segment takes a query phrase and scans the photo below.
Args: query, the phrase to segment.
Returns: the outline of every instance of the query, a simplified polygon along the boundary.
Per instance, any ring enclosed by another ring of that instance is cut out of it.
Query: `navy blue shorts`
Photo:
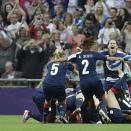
[[[109,108],[108,111],[108,115],[112,122],[115,123],[121,123],[123,118],[122,115],[122,111],[120,109],[114,108]]]
[[[52,99],[56,99],[61,102],[62,101],[64,101],[66,97],[65,88],[66,87],[60,86],[59,87],[57,86],[46,85],[44,91],[45,95],[45,99],[48,101],[50,101]]]
[[[85,98],[85,99],[89,99],[93,97],[93,96],[95,93],[96,97],[100,99],[101,97],[102,99],[103,94],[104,96],[105,91],[103,87],[102,83],[99,79],[99,81],[88,81],[87,85],[81,85],[81,89],[83,94]]]
[[[76,96],[74,94],[73,96],[66,98],[67,110],[72,112],[73,111],[75,110],[76,106],[75,102],[76,104]]]

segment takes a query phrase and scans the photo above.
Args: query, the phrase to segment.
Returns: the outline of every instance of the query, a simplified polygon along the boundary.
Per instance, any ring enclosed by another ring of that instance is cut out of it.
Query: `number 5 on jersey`
[[[51,68],[51,75],[56,75],[58,72],[58,68],[59,64],[53,64]]]

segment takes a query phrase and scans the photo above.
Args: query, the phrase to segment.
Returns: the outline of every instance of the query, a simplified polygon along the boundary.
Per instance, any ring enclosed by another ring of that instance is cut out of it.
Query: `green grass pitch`
[[[22,116],[0,116],[0,131],[131,131],[131,124],[98,124],[100,125],[92,124],[42,124],[35,121],[31,119],[25,124],[22,123]]]

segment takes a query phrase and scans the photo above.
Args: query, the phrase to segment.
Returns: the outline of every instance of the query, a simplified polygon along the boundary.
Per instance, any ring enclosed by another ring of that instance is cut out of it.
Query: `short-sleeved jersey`
[[[47,74],[44,81],[45,86],[47,84],[53,86],[65,86],[65,77],[67,70],[68,70],[72,71],[74,68],[72,64],[62,63],[49,63],[47,66]]]
[[[119,79],[118,72],[117,70],[120,69],[124,70],[123,69],[123,62],[119,61],[105,61],[104,64],[104,68],[106,81],[110,81],[114,82]],[[116,57],[117,57],[125,58],[123,59],[127,61],[131,59],[131,56],[126,54],[127,53],[125,53],[121,51],[117,51],[115,55],[113,56]],[[109,54],[108,50],[105,50],[100,52],[104,55],[109,55]]]
[[[82,52],[75,54],[73,54],[70,56],[68,58],[69,61],[74,62],[76,63],[79,71],[80,83],[80,85],[86,84],[88,80],[98,80],[96,69],[96,61],[99,60],[106,60],[107,58],[107,57],[97,52],[93,51],[82,51]]]

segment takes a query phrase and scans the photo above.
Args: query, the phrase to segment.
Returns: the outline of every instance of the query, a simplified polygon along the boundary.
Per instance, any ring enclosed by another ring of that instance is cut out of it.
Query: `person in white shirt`
[[[78,0],[69,0],[67,11],[69,13],[73,14],[78,4]]]
[[[16,13],[12,13],[14,14],[11,14],[10,19],[11,24],[7,26],[6,31],[7,31],[11,34],[12,38],[15,38],[16,37],[16,33],[17,33],[20,27],[24,27],[27,28],[27,26],[23,21],[21,22],[18,21],[18,15]]]
[[[125,1],[123,0],[106,0],[106,4],[110,7],[121,8],[125,6]]]
[[[105,25],[102,29],[100,29],[98,36],[98,43],[100,43],[104,45],[105,48],[106,46],[107,45],[110,38],[110,33],[112,32],[116,32],[119,36],[120,34],[120,30],[119,29],[115,27],[115,23],[113,22],[111,18],[110,18],[106,20]]]

